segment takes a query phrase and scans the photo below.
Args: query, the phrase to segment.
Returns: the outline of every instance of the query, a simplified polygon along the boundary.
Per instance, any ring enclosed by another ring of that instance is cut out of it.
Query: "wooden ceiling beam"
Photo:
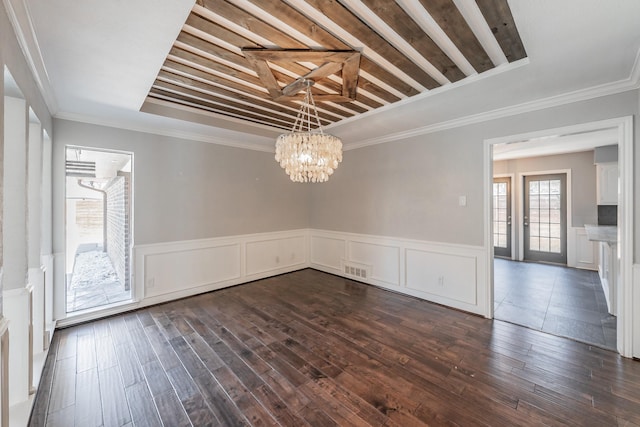
[[[423,6],[458,49],[475,69],[479,73],[486,71],[494,67],[494,65],[489,57],[453,1],[454,0],[419,0]]]
[[[243,54],[253,64],[261,79],[275,100],[283,100],[303,88],[292,87],[299,79],[322,80],[322,84],[332,85],[336,84],[325,78],[342,69],[342,84],[336,92],[340,92],[340,97],[331,97],[332,102],[347,102],[355,99],[359,67],[360,56],[358,52],[294,50],[243,49]],[[323,63],[323,64],[291,81],[282,79],[282,73],[278,73],[269,67],[267,61],[274,62],[288,61],[286,63],[301,62]],[[343,65],[347,60],[351,60],[345,72]],[[285,87],[281,88],[277,81],[285,81]],[[356,110],[367,110],[355,105],[351,106]],[[345,94],[352,94],[353,98],[349,99]]]
[[[466,76],[458,67],[423,30],[396,2],[385,0],[361,0],[365,5],[379,17],[419,53],[444,75],[449,81],[454,82],[460,80]]]
[[[236,78],[258,86],[262,86],[262,82],[259,78],[236,69],[196,54],[184,50],[174,46],[168,54],[210,69]]]
[[[305,15],[281,0],[249,0],[253,3],[269,14],[283,22],[287,22],[290,26],[311,39],[315,41],[325,49],[334,50],[341,50],[350,49],[357,50],[358,46],[350,46],[339,39],[334,35],[312,21]],[[391,73],[387,71],[371,60],[363,56],[361,60],[360,68],[390,86],[407,96],[412,96],[418,93],[418,91]],[[394,95],[377,86],[372,88],[373,83],[365,80],[360,76],[358,86],[364,88],[365,84],[369,89],[365,89],[388,102],[394,102],[399,99]]]
[[[148,96],[152,98],[159,99],[199,109],[245,120],[252,122],[273,126],[282,129],[289,129],[293,126],[263,117],[257,116],[240,111],[221,105],[213,104],[203,101],[198,101],[186,96],[175,94],[170,92],[152,88]]]
[[[256,105],[286,114],[294,116],[298,113],[294,103],[291,103],[291,108],[285,108],[281,103],[277,103],[262,99],[258,99],[246,93],[240,93],[218,86],[202,82],[198,80],[191,79],[165,70],[161,70],[158,75],[158,79],[168,80],[178,85],[185,85],[191,88],[215,93],[232,98],[234,98]]]
[[[199,15],[195,13],[191,13],[184,24],[227,42],[234,46],[240,46],[250,48],[259,48],[259,45],[246,38]]]
[[[168,60],[163,67],[168,72],[174,75],[173,79],[184,84],[189,84],[184,80],[190,80],[171,71],[175,71],[191,75],[220,85],[238,90],[248,94],[262,98],[267,102],[271,103],[271,98],[267,93],[242,85],[230,80],[223,79],[185,65]],[[294,102],[280,102],[276,104],[274,102],[274,108],[278,109],[278,106],[286,106],[294,110],[291,114],[296,115],[301,105]],[[338,119],[334,116],[319,111],[320,116],[329,121],[334,121]],[[197,81],[192,82],[195,87],[196,83],[205,85],[204,83]],[[218,87],[211,85],[212,90]],[[344,117],[345,113],[339,114],[339,116]],[[204,87],[201,88],[208,90]]]
[[[303,95],[294,81],[301,77],[318,82],[311,89],[319,109],[318,114],[324,125],[398,101],[400,97],[418,94],[416,82],[428,89],[440,86],[424,69],[428,69],[443,82],[442,73],[450,82],[464,77],[460,69],[421,27],[434,21],[419,19],[413,20],[409,13],[421,13],[418,8],[406,11],[392,0],[360,0],[363,4],[357,7],[348,0],[304,0],[308,6],[323,14],[334,23],[326,28],[312,20],[316,13],[302,9],[280,0],[247,0],[266,14],[227,0],[198,0],[162,67],[148,96],[228,116],[285,129],[290,128],[298,113]],[[465,72],[484,71],[494,66],[452,0],[418,0],[429,14],[444,32],[460,52],[456,51],[447,39],[445,48],[466,57],[456,59]],[[477,0],[479,6],[509,61],[521,58],[526,55],[506,0]],[[363,46],[349,46],[341,37],[343,30],[362,42]],[[401,46],[396,47],[386,40],[389,31]],[[359,52],[365,47],[372,52],[372,57],[365,57]],[[291,96],[283,97],[283,87],[287,85]],[[403,51],[409,46],[413,48],[406,56]],[[298,32],[290,31],[279,20]],[[435,69],[425,62],[417,54],[425,58]],[[392,71],[404,77],[399,79]]]
[[[178,36],[176,41],[184,44],[201,51],[228,61],[245,68],[252,69],[251,65],[244,56],[230,51],[191,34],[183,30]]]
[[[356,56],[353,56],[344,61],[342,69],[342,76],[343,82],[342,91],[342,95],[347,98],[355,99],[357,95],[357,79],[349,78],[349,76],[357,76],[359,72],[360,62],[360,55]]]
[[[476,2],[509,62],[512,62],[526,57],[526,52],[512,16],[507,0],[477,0]]]
[[[177,93],[184,96],[194,99],[194,103],[202,102],[196,99],[204,100],[216,104],[225,105],[238,111],[259,116],[270,117],[270,118],[293,124],[296,116],[296,112],[284,115],[276,113],[274,109],[268,109],[264,110],[251,105],[232,100],[208,93],[205,93],[191,88],[187,88],[176,84],[156,79],[153,85],[154,88]]]
[[[333,94],[328,93],[317,86],[312,86],[312,92],[315,100],[319,102],[319,95],[339,95],[340,98],[336,97],[332,98],[335,103],[337,99],[342,99],[342,106],[358,113],[362,113],[368,110],[358,105],[356,105],[350,102],[348,103],[345,101],[352,101],[351,99],[345,100],[341,93]],[[348,113],[341,109],[329,105],[323,104],[321,107],[336,114],[347,117],[354,115],[354,113]],[[295,79],[274,70],[274,74],[278,80],[284,82],[285,84],[289,84],[295,81]],[[296,99],[303,99],[300,95],[299,97],[290,97]],[[287,98],[282,98],[283,100]]]
[[[352,13],[344,6],[336,0],[304,0],[310,5],[326,16],[342,28],[348,31],[355,37],[368,47],[373,50],[417,82],[429,90],[441,86],[430,75],[409,59]],[[355,48],[362,48],[361,45]]]
[[[215,14],[223,17],[251,32],[273,43],[279,47],[289,49],[303,49],[308,47],[278,29],[274,27],[245,11],[223,0],[198,0],[198,3]],[[248,46],[239,46],[243,48]]]
[[[168,58],[163,65],[163,68],[172,71],[176,71],[196,77],[244,92],[248,93],[261,98],[268,99],[270,98],[268,93],[258,90],[252,87],[247,86],[232,80],[215,75],[172,60]]]

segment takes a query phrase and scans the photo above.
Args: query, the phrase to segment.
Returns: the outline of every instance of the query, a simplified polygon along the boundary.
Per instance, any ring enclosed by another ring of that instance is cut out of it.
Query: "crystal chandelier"
[[[291,132],[280,135],[277,139],[275,159],[294,182],[326,182],[342,160],[342,141],[333,135],[325,134],[322,129],[316,106],[311,93],[312,80],[302,80],[306,87],[305,96]],[[317,125],[316,129],[311,129]]]

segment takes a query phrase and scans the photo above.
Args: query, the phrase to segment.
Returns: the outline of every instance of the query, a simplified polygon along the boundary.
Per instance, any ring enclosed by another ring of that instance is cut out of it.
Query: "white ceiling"
[[[564,153],[572,153],[577,152],[590,151],[598,147],[618,144],[618,128],[611,128],[592,132],[561,135],[555,135],[546,137],[508,143],[493,145],[493,159],[496,161],[532,157],[546,156]]]
[[[35,41],[29,48],[36,63],[40,62],[46,74],[40,78],[54,100],[50,106],[57,117],[162,133],[196,139],[267,150],[272,150],[273,139],[280,131],[262,126],[247,126],[240,122],[201,114],[197,123],[140,112],[140,108],[170,48],[194,4],[194,0],[82,0],[9,0],[16,12],[27,11],[29,17],[18,22],[32,22]],[[640,0],[509,0],[511,10],[529,59],[505,65],[459,84],[451,84],[330,126],[330,131],[343,139],[346,149],[395,134],[408,132],[478,114],[612,83],[629,81],[640,47]],[[171,112],[173,117],[184,117],[193,113],[184,109]]]

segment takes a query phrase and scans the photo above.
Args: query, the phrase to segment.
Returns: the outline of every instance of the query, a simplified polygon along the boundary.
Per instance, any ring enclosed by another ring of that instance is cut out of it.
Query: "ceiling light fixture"
[[[293,182],[326,182],[342,160],[342,141],[336,137],[323,132],[316,106],[311,93],[311,87],[315,82],[310,79],[299,79],[299,85],[306,86],[304,99],[291,132],[280,135],[276,141],[276,151],[275,158]]]

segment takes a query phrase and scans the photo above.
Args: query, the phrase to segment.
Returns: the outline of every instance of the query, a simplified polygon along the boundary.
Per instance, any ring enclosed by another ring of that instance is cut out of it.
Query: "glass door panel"
[[[524,260],[551,262],[566,265],[566,174],[549,175],[527,176],[524,180]]]
[[[494,251],[495,256],[511,258],[511,178],[507,177],[503,178],[494,178],[493,185],[493,229]]]

